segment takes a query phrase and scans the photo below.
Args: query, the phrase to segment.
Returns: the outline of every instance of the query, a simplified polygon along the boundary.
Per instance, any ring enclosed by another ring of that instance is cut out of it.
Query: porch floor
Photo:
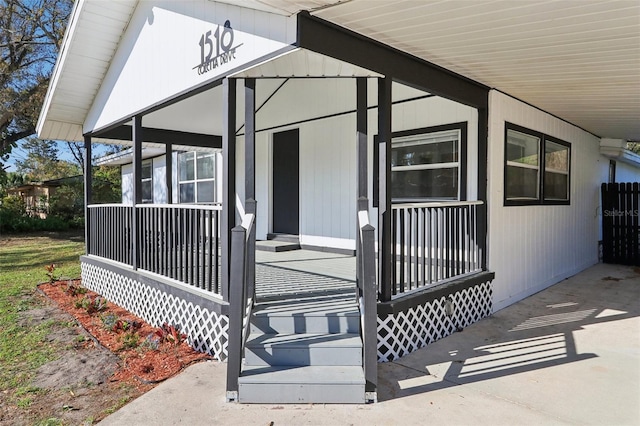
[[[322,297],[323,298],[342,299],[347,298],[351,302],[355,301],[355,290],[356,260],[355,256],[307,250],[297,250],[293,251],[279,252],[256,251],[256,294],[257,302],[262,305],[274,303],[279,300],[295,298],[302,299]]]

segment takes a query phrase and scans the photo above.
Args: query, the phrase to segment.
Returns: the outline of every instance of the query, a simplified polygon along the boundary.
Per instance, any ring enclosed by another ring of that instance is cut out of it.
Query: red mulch
[[[86,296],[93,299],[99,295],[88,290],[83,294],[73,295],[68,286],[80,287],[80,280],[73,280],[40,284],[39,289],[78,321],[100,344],[119,356],[121,360],[117,370],[111,378],[111,382],[121,382],[130,384],[142,391],[148,390],[156,384],[176,374],[192,363],[208,359],[212,359],[209,355],[195,351],[185,342],[178,345],[166,341],[160,342],[157,349],[148,348],[143,344],[149,335],[152,340],[159,340],[154,334],[157,329],[148,324],[141,319],[115,304],[108,302],[105,309],[100,312],[89,314],[85,308],[76,306],[76,301]],[[106,328],[102,319],[111,314],[119,319],[136,326],[125,331],[121,330],[111,331]],[[123,348],[124,335],[128,333],[135,332],[138,336],[139,345],[135,348]]]

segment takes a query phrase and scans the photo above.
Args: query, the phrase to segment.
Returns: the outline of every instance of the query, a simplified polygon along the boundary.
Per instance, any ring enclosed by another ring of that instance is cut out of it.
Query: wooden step
[[[255,366],[246,366],[239,380],[239,387],[238,398],[240,403],[338,403],[342,404],[355,403],[365,403],[365,381],[362,367],[358,366],[277,366],[273,367]]]
[[[274,240],[270,240],[268,241],[256,241],[256,250],[266,251],[273,252],[283,252],[287,251],[298,250],[301,248],[299,243],[295,242],[291,242]]]
[[[319,333],[289,334],[269,334],[255,333],[249,336],[245,351],[245,364],[253,366],[304,366],[309,365],[362,366],[362,342],[358,333],[337,333],[333,334]]]

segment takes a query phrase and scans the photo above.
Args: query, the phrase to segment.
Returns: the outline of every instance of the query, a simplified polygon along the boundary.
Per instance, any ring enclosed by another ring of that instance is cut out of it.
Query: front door
[[[299,129],[295,129],[273,134],[273,233],[299,235]]]

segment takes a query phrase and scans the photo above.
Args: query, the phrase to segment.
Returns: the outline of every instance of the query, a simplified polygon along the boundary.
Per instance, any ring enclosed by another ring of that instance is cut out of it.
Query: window
[[[570,144],[556,139],[544,134],[507,123],[505,141],[505,205],[550,204],[569,204],[570,172]]]
[[[153,165],[152,160],[148,160],[141,163],[141,176],[142,198],[142,203],[153,203]]]
[[[216,201],[215,186],[215,153],[207,152],[184,152],[178,154],[179,182],[179,197],[180,203],[212,203]]]

